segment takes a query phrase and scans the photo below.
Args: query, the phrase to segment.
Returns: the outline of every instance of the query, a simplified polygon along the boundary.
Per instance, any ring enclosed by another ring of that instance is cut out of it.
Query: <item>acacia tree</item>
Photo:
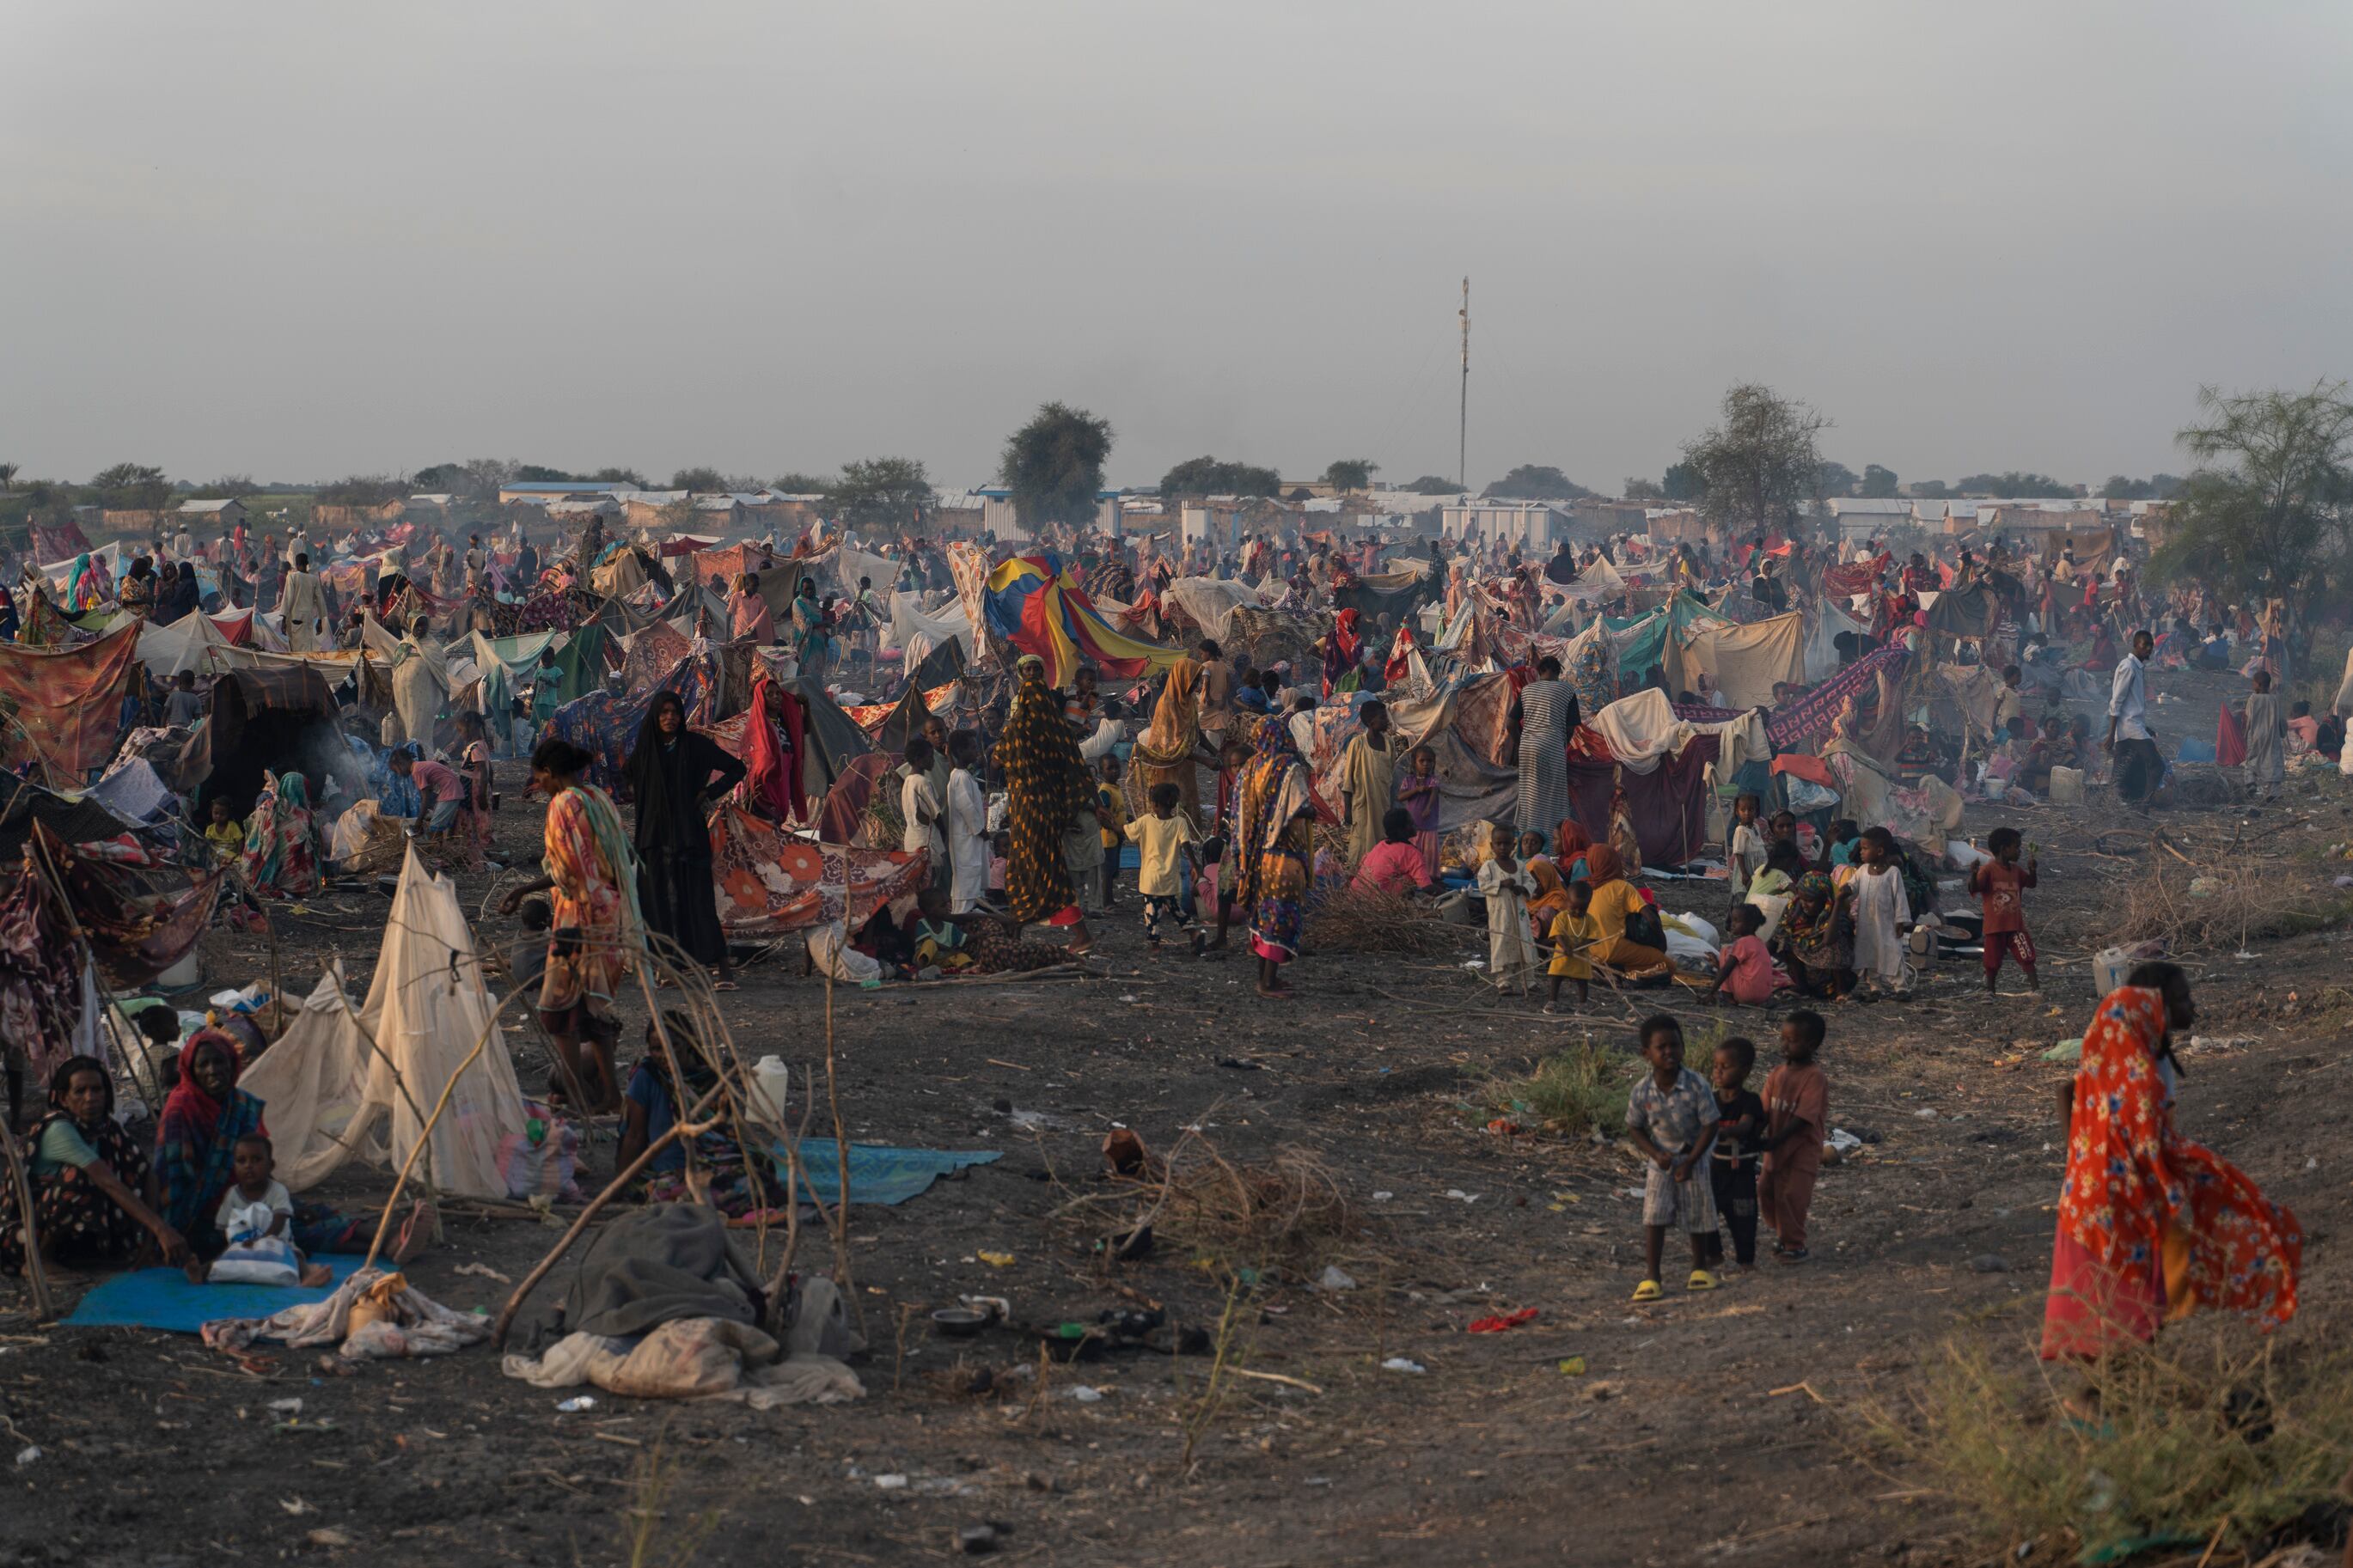
[[[1369,487],[1372,475],[1378,470],[1379,465],[1366,458],[1343,458],[1335,460],[1327,466],[1324,478],[1325,483],[1345,490],[1361,490]]]
[[[828,508],[846,524],[862,528],[877,527],[903,529],[912,525],[920,509],[931,501],[934,491],[923,461],[896,456],[844,463],[840,477],[826,491]]]
[[[1059,402],[1044,404],[1031,419],[1008,437],[1001,457],[999,478],[1009,488],[1019,521],[1032,529],[1050,521],[1082,526],[1092,519],[1103,482],[1103,467],[1115,437],[1110,422]]]
[[[1794,521],[1802,504],[1813,497],[1822,466],[1817,442],[1831,422],[1804,403],[1782,397],[1760,384],[1737,384],[1724,395],[1720,422],[1683,447],[1684,461],[1695,469],[1704,489],[1697,501],[1705,515],[1736,529],[1760,530]]]
[[[2353,574],[2353,407],[2344,383],[2321,382],[2302,392],[2272,391],[2226,395],[2208,386],[2198,396],[2206,418],[2179,431],[2176,441],[2199,465],[2176,495],[2167,538],[2151,564],[2159,579],[2191,575],[2247,603],[2276,597],[2284,603],[2293,632],[2321,595]]]
[[[172,485],[162,468],[131,463],[114,464],[94,475],[90,486],[100,493],[101,507],[111,510],[153,510],[160,509],[171,499]]]
[[[1162,497],[1228,495],[1239,497],[1273,497],[1280,488],[1280,477],[1274,469],[1205,456],[1179,462],[1164,475],[1157,489]]]

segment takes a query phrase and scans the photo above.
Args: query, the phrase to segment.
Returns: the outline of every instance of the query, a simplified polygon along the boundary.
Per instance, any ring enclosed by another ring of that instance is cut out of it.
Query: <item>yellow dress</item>
[[[1601,924],[1589,911],[1582,918],[1565,910],[1554,917],[1548,931],[1554,950],[1546,969],[1549,975],[1585,981],[1592,979],[1591,951],[1603,941]]]

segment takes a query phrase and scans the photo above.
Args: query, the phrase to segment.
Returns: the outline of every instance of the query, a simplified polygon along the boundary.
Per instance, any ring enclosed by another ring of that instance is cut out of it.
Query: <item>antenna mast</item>
[[[1462,281],[1462,303],[1459,313],[1461,337],[1461,372],[1458,446],[1458,484],[1467,491],[1467,396],[1470,364],[1469,360],[1470,323],[1469,309],[1470,281],[1466,274]]]

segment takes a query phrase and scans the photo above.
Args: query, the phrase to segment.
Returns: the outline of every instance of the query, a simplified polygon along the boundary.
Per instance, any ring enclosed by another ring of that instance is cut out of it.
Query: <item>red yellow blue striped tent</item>
[[[1014,558],[999,563],[989,574],[981,602],[990,630],[1023,652],[1035,654],[1045,662],[1050,684],[1067,686],[1082,658],[1095,663],[1108,675],[1129,680],[1176,663],[1183,651],[1139,641],[1114,629],[1063,566],[1057,552]]]

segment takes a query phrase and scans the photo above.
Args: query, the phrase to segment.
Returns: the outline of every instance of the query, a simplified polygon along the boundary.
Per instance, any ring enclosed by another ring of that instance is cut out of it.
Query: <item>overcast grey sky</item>
[[[23,2],[1,8],[0,458],[72,479],[120,459],[162,463],[176,477],[328,478],[489,454],[565,467],[712,465],[763,476],[892,452],[922,457],[941,484],[984,482],[1004,436],[1043,399],[1078,402],[1114,422],[1113,480],[1138,484],[1203,451],[1310,474],[1337,456],[1370,456],[1391,479],[1454,471],[1458,279],[1472,275],[1472,479],[1544,461],[1598,489],[1660,470],[1738,377],[1810,399],[1837,422],[1826,453],[1920,478],[2021,466],[2083,480],[2182,466],[2170,443],[2200,384],[2293,384],[2351,371],[2353,10],[2337,4],[1758,4],[1095,3],[426,3],[383,5]]]

